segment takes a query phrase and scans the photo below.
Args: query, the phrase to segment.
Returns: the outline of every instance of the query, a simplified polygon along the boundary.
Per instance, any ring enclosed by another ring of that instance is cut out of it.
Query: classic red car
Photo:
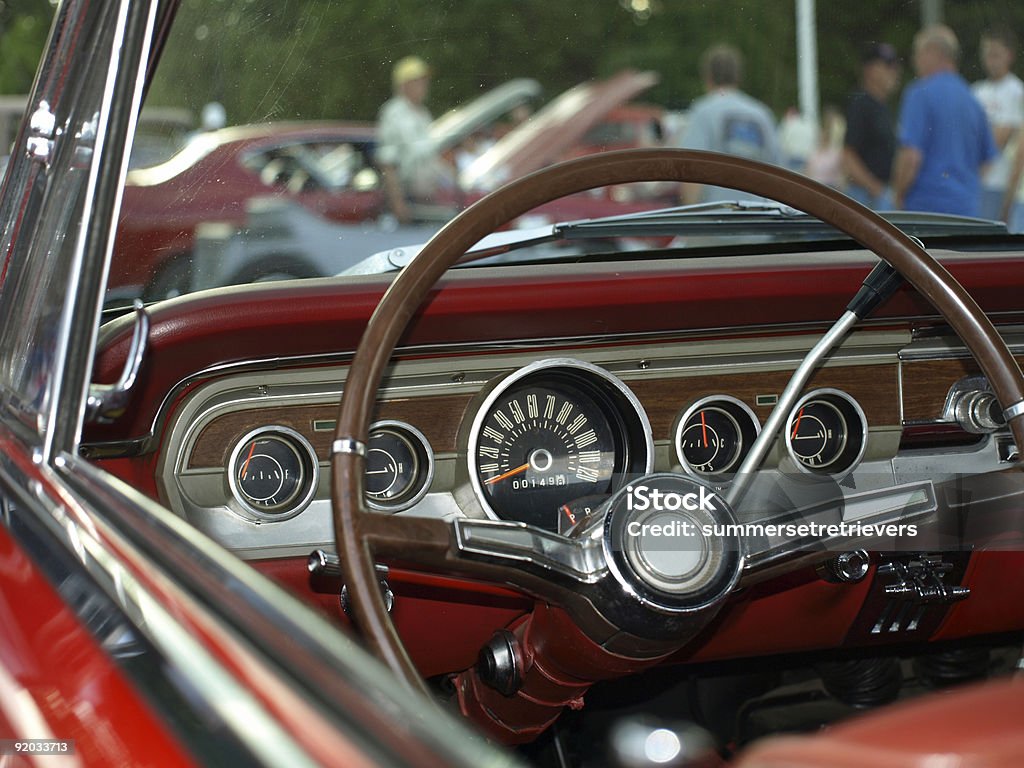
[[[118,231],[119,256],[110,285],[146,285],[147,295],[164,296],[178,287],[189,270],[196,228],[203,222],[223,222],[237,227],[245,222],[249,200],[283,195],[330,220],[356,222],[374,218],[382,212],[382,198],[372,158],[375,131],[373,124],[345,123],[275,123],[219,129],[192,138],[180,152],[161,164],[129,171]]]
[[[109,285],[156,299],[188,291],[198,231],[205,223],[235,230],[253,226],[252,211],[271,200],[296,204],[329,222],[363,223],[364,228],[387,211],[374,159],[375,127],[371,123],[299,122],[235,126],[194,135],[179,152],[160,164],[129,170],[118,232],[119,253]],[[540,112],[531,124],[514,130],[482,158],[508,179],[563,158],[608,148],[598,135],[581,144],[576,140],[613,108],[656,82],[652,74],[625,72],[609,82],[585,84],[562,95]],[[440,151],[449,151],[466,135],[539,93],[537,81],[517,78],[436,120],[432,136]],[[438,202],[438,226],[461,206],[480,196],[470,179],[462,192],[450,191]],[[593,202],[568,200],[549,206],[544,214],[553,220],[576,218],[593,209]],[[298,277],[325,274],[314,267],[323,259],[299,259],[309,268],[278,269],[273,273]],[[648,208],[651,204],[610,205],[597,212],[606,214]],[[615,148],[642,146],[642,136],[631,134],[610,144]],[[530,153],[529,147],[545,147],[544,154]]]
[[[454,218],[400,272],[217,287],[118,312],[104,309],[135,122],[147,88],[166,71],[192,89],[204,82],[196,44],[213,36],[222,68],[267,99],[293,84],[243,70],[281,30],[317,61],[325,45],[301,46],[303,38],[334,41],[333,57],[389,48],[390,24],[415,17],[420,41],[455,24],[445,7],[412,3],[394,18],[369,17],[369,4],[169,3],[160,0],[67,0],[61,3],[0,196],[4,259],[0,307],[0,766],[112,766],[658,766],[1020,766],[1024,757],[1024,691],[1018,678],[1024,617],[1024,495],[1018,446],[1024,441],[1023,241],[997,222],[907,211],[890,221],[804,176],[744,158],[674,148],[593,154],[529,174],[497,189]],[[567,257],[540,260],[505,243],[502,263],[467,264],[466,253],[487,234],[556,197],[641,182],[712,184],[778,200],[596,219],[553,229],[575,246]],[[663,4],[664,23],[633,26],[627,6],[586,9],[629,24],[627,42],[693,30]],[[479,27],[457,38],[468,69]],[[661,245],[619,251],[615,240],[663,241]],[[543,65],[520,51],[503,69]],[[545,5],[548,25],[559,28],[561,7]]]

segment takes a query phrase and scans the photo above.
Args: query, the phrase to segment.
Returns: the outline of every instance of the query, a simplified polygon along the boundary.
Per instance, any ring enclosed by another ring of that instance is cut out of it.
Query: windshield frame
[[[62,452],[75,450],[81,434],[117,212],[119,208],[159,11],[172,8],[159,2],[139,3],[122,0],[97,14],[85,0],[69,0],[60,5],[53,27],[45,60],[54,64],[41,70],[30,96],[28,112],[53,119],[50,129],[27,120],[18,137],[4,191],[7,204],[3,212],[6,267],[0,294],[0,314],[5,320],[1,385],[5,407],[26,427],[27,440],[36,447],[39,460],[47,463]],[[87,88],[75,88],[72,65],[80,58],[79,26],[88,18],[93,25],[113,21],[90,50],[91,66],[103,74],[102,81]],[[41,288],[23,277],[33,274],[55,277]],[[69,183],[68,169],[79,171],[80,184]]]

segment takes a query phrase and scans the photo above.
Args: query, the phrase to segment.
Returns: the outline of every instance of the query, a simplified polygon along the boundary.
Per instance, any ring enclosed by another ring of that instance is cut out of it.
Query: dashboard
[[[632,477],[650,472],[681,472],[725,491],[794,370],[869,270],[872,258],[853,252],[822,257],[799,255],[754,259],[641,262],[623,274],[620,265],[546,265],[544,275],[525,268],[475,269],[449,275],[401,345],[378,398],[367,456],[366,502],[379,514],[480,523],[510,519],[526,521],[556,537],[572,535],[595,507]],[[82,452],[162,502],[222,545],[340,619],[336,586],[312,595],[306,561],[313,550],[333,551],[329,480],[330,447],[352,348],[387,279],[368,278],[355,284],[321,280],[231,289],[174,300],[154,307],[151,345],[136,404],[119,423],[91,428]],[[971,360],[916,296],[903,290],[871,321],[852,333],[812,376],[763,463],[764,474],[840,494],[849,520],[896,513],[913,499],[940,513],[956,507],[947,487],[965,474],[986,476],[1007,469],[1017,449],[1000,428],[966,432],[954,403],[987,390]],[[686,659],[717,658],[869,643],[958,636],[1024,627],[1021,611],[996,610],[987,597],[895,616],[873,557],[868,580],[837,585],[811,568],[740,590],[709,631],[684,650]],[[443,575],[428,576],[391,564],[390,582],[397,596],[395,620],[426,675],[466,667],[493,631],[529,609],[529,598],[499,585],[482,586]],[[993,266],[1020,266],[1015,260],[997,254],[988,259],[948,258],[951,268],[1001,324],[1016,355],[1024,352],[1016,294]],[[946,563],[956,583],[1002,582],[1015,565],[1004,558]],[[100,377],[115,378],[130,335],[126,322],[114,322],[101,332]],[[462,632],[441,642],[432,628],[438,614],[459,622]],[[755,521],[764,509],[737,510]]]
[[[382,514],[517,520],[564,533],[628,479],[653,471],[681,471],[723,485],[747,452],[794,369],[818,338],[800,333],[780,338],[629,344],[557,350],[555,357],[510,350],[396,363],[381,394],[368,449],[367,502]],[[344,385],[345,368],[319,367],[285,372],[240,372],[195,389],[177,413],[159,469],[160,493],[194,525],[246,558],[263,558],[303,554],[332,542],[327,476],[337,408]],[[895,457],[901,438],[899,352],[912,341],[905,332],[875,331],[854,334],[812,379],[765,464],[769,469],[877,485],[880,466]]]

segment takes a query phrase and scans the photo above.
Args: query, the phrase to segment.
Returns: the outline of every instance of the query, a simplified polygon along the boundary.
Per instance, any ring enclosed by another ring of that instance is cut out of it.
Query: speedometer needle
[[[529,463],[525,463],[518,467],[484,481],[484,485],[492,485],[502,480],[516,475],[526,471],[529,467]]]

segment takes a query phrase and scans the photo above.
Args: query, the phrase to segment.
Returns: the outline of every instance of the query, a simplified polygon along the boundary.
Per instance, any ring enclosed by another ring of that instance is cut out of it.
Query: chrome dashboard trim
[[[198,387],[183,401],[166,428],[166,441],[157,470],[158,495],[176,512],[245,559],[302,554],[331,541],[328,490],[325,483],[329,460],[325,455],[320,462],[321,483],[315,498],[303,514],[274,524],[272,541],[265,526],[251,524],[228,509],[223,467],[189,467],[189,456],[199,434],[213,419],[225,414],[247,410],[260,411],[280,406],[329,405],[333,414],[347,373],[343,368],[319,368],[303,370],[275,370],[220,378]],[[630,387],[642,381],[681,376],[681,387],[696,386],[707,373],[732,374],[791,370],[817,338],[803,335],[761,339],[705,340],[649,346],[612,346],[575,350],[583,361],[602,367]],[[474,358],[398,360],[389,368],[381,398],[400,400],[432,395],[455,395],[482,398],[481,388],[536,360],[537,351],[529,349],[506,355],[482,355]],[[465,434],[455,450],[435,454],[435,479],[429,492],[412,508],[397,513],[445,519],[487,517],[477,503],[464,467]],[[887,330],[862,332],[858,328],[824,364],[829,367],[895,364],[897,351],[911,340],[908,332]],[[897,450],[893,423],[873,435],[869,452],[891,455]],[[652,435],[655,467],[668,469],[671,463],[669,433],[658,439]],[[465,430],[469,428],[470,411],[466,415]]]
[[[950,334],[934,335],[921,335],[915,331],[914,340],[898,353],[900,361],[907,362],[932,361],[956,359],[968,359],[973,357],[960,339]],[[1018,325],[1011,325],[998,328],[1010,352],[1015,355],[1024,355],[1024,328]]]

